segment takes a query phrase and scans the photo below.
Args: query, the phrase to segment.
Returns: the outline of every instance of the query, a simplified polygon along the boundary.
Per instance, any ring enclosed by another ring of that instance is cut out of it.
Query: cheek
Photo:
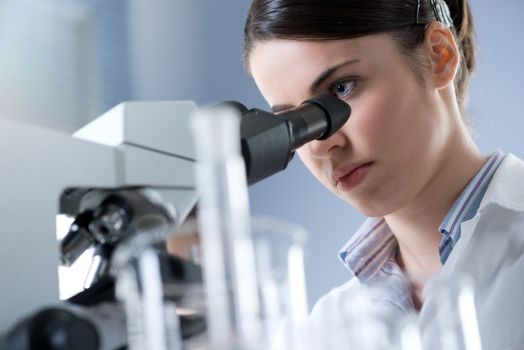
[[[418,86],[411,84],[384,84],[371,90],[360,99],[355,100],[352,104],[354,115],[351,121],[353,138],[355,147],[359,147],[358,139],[362,147],[369,147],[371,151],[377,151],[403,154],[412,151],[414,147],[423,145],[431,127],[424,122],[423,97]]]
[[[394,96],[389,96],[389,92],[385,93],[381,91],[375,91],[369,93],[360,99],[357,99],[351,103],[354,112],[348,124],[348,130],[352,133],[353,144],[356,149],[367,147],[376,148],[385,142],[389,139],[399,137],[398,133],[403,130],[398,125],[402,122],[400,113],[396,105]]]

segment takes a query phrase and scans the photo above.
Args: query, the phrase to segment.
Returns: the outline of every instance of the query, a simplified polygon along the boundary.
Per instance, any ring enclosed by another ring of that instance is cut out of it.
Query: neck
[[[439,254],[439,245],[442,238],[439,227],[454,203],[464,189],[485,162],[485,158],[481,155],[465,128],[460,132],[467,133],[454,138],[460,142],[450,143],[447,151],[442,153],[446,155],[441,161],[435,174],[416,198],[399,210],[384,217],[386,221],[398,241],[400,252],[398,260],[412,286],[416,306],[420,306],[422,302],[422,290],[426,282],[440,271],[441,265]]]

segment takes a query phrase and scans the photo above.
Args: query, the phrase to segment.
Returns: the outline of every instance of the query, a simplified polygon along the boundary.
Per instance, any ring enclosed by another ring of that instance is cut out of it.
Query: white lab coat
[[[475,217],[461,225],[462,234],[459,241],[449,257],[441,272],[442,276],[450,278],[461,273],[470,274],[475,280],[477,314],[483,350],[524,349],[524,162],[513,155],[508,154],[498,168],[491,181]],[[421,317],[425,316],[422,309]]]
[[[493,177],[482,201],[476,216],[470,220],[461,224],[461,237],[442,269],[440,276],[451,280],[465,274],[472,276],[475,282],[475,299],[482,346],[483,350],[507,350],[524,349],[524,161],[509,153],[502,162]],[[350,299],[356,290],[360,290],[360,283],[354,278],[345,284],[334,289],[320,299],[310,316],[309,331],[325,339],[330,338],[329,333],[339,327],[326,327],[326,323],[333,322],[333,312],[343,299]],[[433,310],[428,310],[423,306],[418,317],[423,325],[430,325],[435,316]]]

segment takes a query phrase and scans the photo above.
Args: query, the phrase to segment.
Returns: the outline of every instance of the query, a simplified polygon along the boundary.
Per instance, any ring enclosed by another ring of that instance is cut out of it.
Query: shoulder
[[[335,344],[335,339],[334,335],[339,334],[343,334],[344,330],[339,327],[344,327],[347,323],[343,316],[343,309],[347,301],[351,299],[352,295],[356,293],[361,284],[357,278],[353,277],[348,281],[332,289],[321,297],[315,304],[302,329],[304,337],[313,343],[308,345],[312,348],[336,348],[341,344]]]
[[[341,347],[341,341],[352,348],[351,344],[356,345],[353,341],[360,342],[361,338],[360,331],[364,331],[369,326],[379,324],[392,324],[405,313],[383,297],[383,286],[370,286],[362,283],[354,276],[352,279],[330,291],[319,299],[315,305],[305,325],[306,336],[314,342],[320,340],[319,344],[314,343],[313,349],[337,349]],[[387,327],[377,329],[378,334],[383,331],[387,332]],[[387,335],[383,333],[383,337],[379,336],[380,339],[387,339]],[[388,348],[381,345],[380,349]]]
[[[316,310],[320,309],[327,304],[334,301],[343,296],[351,293],[358,289],[362,285],[356,277],[353,277],[344,283],[331,289],[330,291],[325,294],[318,300],[313,308],[312,315]]]
[[[357,278],[353,277],[348,281],[339,286],[335,287],[321,297],[315,304],[309,317],[309,322],[311,326],[314,326],[315,324],[324,320],[333,309],[342,304],[342,300],[348,297],[353,293],[357,291],[361,285]]]

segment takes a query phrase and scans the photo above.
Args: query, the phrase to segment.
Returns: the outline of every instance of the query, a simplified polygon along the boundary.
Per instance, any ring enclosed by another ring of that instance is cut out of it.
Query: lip
[[[338,168],[334,169],[331,175],[332,184],[337,188],[340,184],[346,190],[354,187],[364,180],[365,174],[366,176],[368,168],[374,163],[371,161],[364,162],[354,163]]]

